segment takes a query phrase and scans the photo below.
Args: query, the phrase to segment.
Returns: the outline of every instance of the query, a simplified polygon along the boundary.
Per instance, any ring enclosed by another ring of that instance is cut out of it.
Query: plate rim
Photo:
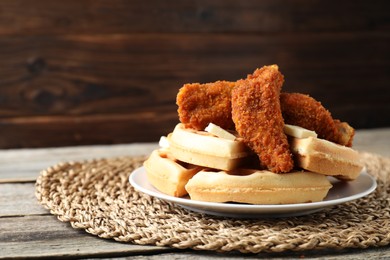
[[[241,210],[239,209],[250,210],[297,210],[301,211],[332,206],[355,200],[366,196],[374,191],[377,187],[377,183],[374,177],[368,174],[364,168],[358,178],[363,176],[371,181],[369,188],[362,192],[348,196],[329,200],[325,200],[318,202],[305,203],[287,204],[246,204],[214,202],[209,202],[193,200],[185,198],[180,198],[171,196],[158,191],[155,191],[145,188],[137,183],[135,179],[138,175],[143,174],[146,176],[146,169],[142,166],[133,170],[129,176],[129,183],[137,190],[150,196],[154,197],[181,205],[198,208],[203,207],[220,209],[223,208],[234,209]],[[145,180],[151,185],[148,181],[147,179]]]

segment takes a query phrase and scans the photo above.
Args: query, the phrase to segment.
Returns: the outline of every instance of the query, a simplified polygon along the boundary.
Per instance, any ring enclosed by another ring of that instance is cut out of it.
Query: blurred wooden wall
[[[286,79],[283,91],[308,93],[323,103],[335,117],[348,122],[356,128],[366,128],[390,126],[390,5],[388,0],[375,1],[265,0],[238,1],[234,0],[151,0],[147,1],[105,0],[74,0],[62,1],[40,0],[0,0],[0,148],[57,146],[157,141],[161,135],[167,134],[178,121],[175,100],[178,89],[186,82],[212,82],[220,79],[235,80],[244,77],[258,67],[268,64],[278,64]]]

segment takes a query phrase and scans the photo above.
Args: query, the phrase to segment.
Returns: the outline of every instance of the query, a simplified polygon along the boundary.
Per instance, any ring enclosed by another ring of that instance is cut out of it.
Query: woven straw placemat
[[[75,228],[84,229],[88,232],[97,236],[135,244],[165,246],[184,249],[189,248],[201,250],[229,251],[236,250],[246,253],[297,251],[328,248],[362,248],[388,245],[390,241],[390,181],[390,159],[367,153],[362,154],[368,173],[376,177],[378,184],[376,191],[364,198],[328,208],[316,213],[304,216],[274,219],[235,219],[209,216],[188,211],[180,207],[135,191],[127,179],[132,170],[140,166],[145,158],[135,157],[104,159],[82,162],[70,162],[59,164],[41,172],[36,184],[36,195],[39,201],[62,221],[69,222]]]

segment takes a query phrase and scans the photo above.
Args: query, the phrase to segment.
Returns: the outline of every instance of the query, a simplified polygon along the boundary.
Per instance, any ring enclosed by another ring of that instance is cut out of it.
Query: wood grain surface
[[[142,32],[162,33],[169,32],[173,33],[194,32],[260,32],[264,33],[285,32],[301,32],[383,30],[389,29],[388,12],[388,4],[386,0],[376,0],[369,3],[364,0],[331,1],[311,0],[265,0],[261,1],[253,0],[238,1],[232,0],[186,0],[182,1],[152,0],[146,2],[130,0],[97,0],[71,0],[65,1],[37,0],[33,2],[26,0],[9,0],[0,2],[2,13],[0,23],[9,25],[1,28],[0,33],[9,35],[22,34],[54,34],[75,33],[79,34],[114,33],[137,33]]]
[[[390,78],[390,22],[388,12],[390,5],[388,1],[310,1],[306,0],[276,1],[208,1],[204,0],[190,1],[86,1],[13,0],[0,2],[0,137],[0,148],[11,148],[123,143],[157,141],[159,136],[167,134],[178,121],[175,100],[177,91],[186,82],[210,82],[222,79],[236,80],[244,77],[258,67],[268,64],[278,64],[286,80],[283,91],[307,93],[323,103],[335,117],[348,122],[356,128],[366,128],[390,126],[390,92],[389,88]]]

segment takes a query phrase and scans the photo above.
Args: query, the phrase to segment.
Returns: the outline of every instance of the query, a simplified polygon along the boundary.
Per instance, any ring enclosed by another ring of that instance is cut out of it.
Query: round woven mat
[[[135,191],[128,181],[129,174],[136,168],[140,166],[145,158],[136,157],[105,159],[83,162],[71,162],[59,164],[42,172],[36,182],[36,195],[39,201],[62,221],[70,222],[72,227],[83,229],[90,233],[103,238],[110,238],[119,241],[145,245],[167,246],[184,249],[189,248],[201,250],[229,251],[236,250],[247,253],[294,251],[329,248],[362,248],[388,245],[390,241],[390,181],[390,159],[366,153],[362,153],[368,172],[377,178],[378,184],[376,191],[365,198],[328,208],[311,215],[296,217],[273,219],[234,219],[210,216],[191,212],[174,205]]]

